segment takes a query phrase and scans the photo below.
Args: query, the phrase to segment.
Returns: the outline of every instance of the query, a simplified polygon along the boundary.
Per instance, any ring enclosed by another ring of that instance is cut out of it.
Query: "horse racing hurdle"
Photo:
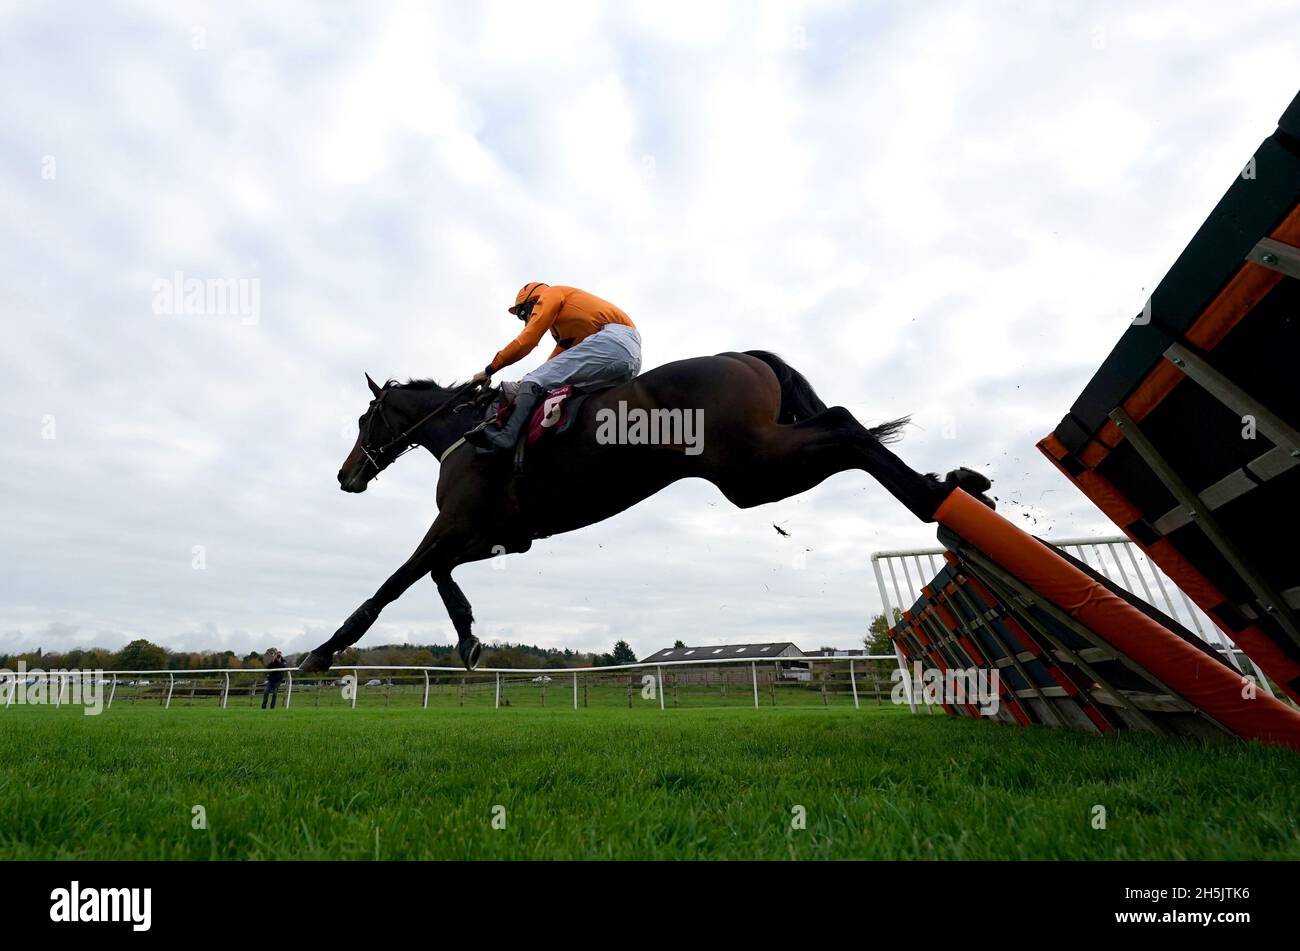
[[[1286,697],[1300,702],[1300,562],[1291,551],[1300,530],[1300,392],[1295,383],[1300,344],[1300,100],[1298,95],[1189,244],[1058,427],[1038,444],[1042,452],[1235,642]],[[1227,734],[1300,747],[1300,713],[1273,697],[1269,681],[1246,674],[1232,652],[1207,645],[1176,621],[1112,584],[1085,565],[1020,530],[958,491],[936,514],[947,563],[891,632],[903,656],[939,673],[966,668],[998,669],[1004,681],[999,716],[1018,722],[1072,725],[1101,732],[1130,727],[1164,733]],[[945,704],[951,714],[979,712],[970,704]]]
[[[1042,440],[1038,448],[1237,641],[1290,698],[1300,701],[1300,564],[1291,549],[1300,533],[1300,390],[1296,386],[1296,361],[1300,352],[1300,98],[1296,96],[1275,134],[1266,140],[1155,291],[1151,299],[1053,433]]]
[[[1066,726],[1104,734],[1127,728],[1165,735],[1221,736],[1263,740],[1300,749],[1300,713],[1263,691],[1226,661],[1225,652],[1216,651],[1179,623],[1113,583],[1081,561],[1033,537],[959,490],[938,511],[946,563],[889,632],[910,669],[934,672],[924,678],[932,684],[979,672],[998,671],[997,703],[982,705],[968,693],[954,700],[951,692],[941,692],[938,701],[949,714],[992,717],[1025,725]],[[925,682],[911,686],[924,694]]]

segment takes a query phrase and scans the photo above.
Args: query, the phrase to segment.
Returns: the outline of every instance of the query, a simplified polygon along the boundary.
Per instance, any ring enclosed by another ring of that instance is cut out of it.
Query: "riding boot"
[[[471,445],[483,449],[487,449],[489,445],[486,434],[489,427],[496,427],[498,418],[510,401],[509,397],[503,393],[499,393],[493,401],[485,417],[476,425],[464,434],[464,440]]]
[[[507,451],[513,449],[524,430],[533,411],[545,392],[544,388],[535,383],[525,382],[520,385],[511,413],[505,425],[499,425],[493,420],[486,425],[471,431],[465,435],[466,441],[483,451],[491,453]]]

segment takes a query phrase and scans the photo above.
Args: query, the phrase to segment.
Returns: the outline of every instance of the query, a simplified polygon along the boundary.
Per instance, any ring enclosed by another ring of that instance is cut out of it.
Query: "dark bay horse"
[[[803,376],[772,353],[751,350],[683,360],[652,369],[628,383],[590,396],[567,431],[546,436],[527,452],[522,478],[516,478],[510,453],[486,456],[457,440],[482,417],[485,394],[461,402],[457,389],[423,381],[380,386],[366,376],[374,398],[359,422],[358,439],[337,473],[341,489],[358,494],[405,449],[419,444],[442,460],[437,490],[438,516],[414,552],[342,625],[330,640],[311,651],[301,664],[304,671],[322,671],[332,663],[334,654],[361,639],[385,607],[427,574],[434,581],[459,638],[458,651],[468,670],[476,666],[481,646],[472,632],[472,607],[450,575],[458,565],[502,554],[528,551],[533,540],[594,524],[630,507],[681,478],[708,479],[736,506],[746,508],[784,499],[814,487],[833,474],[850,469],[866,470],[918,518],[928,522],[949,493],[959,487],[984,501],[990,481],[970,469],[958,468],[943,478],[914,471],[884,445],[898,435],[906,419],[867,429],[843,407],[826,407]],[[694,440],[656,444],[601,436],[601,423],[620,413],[625,420],[637,410],[688,413],[702,425]]]

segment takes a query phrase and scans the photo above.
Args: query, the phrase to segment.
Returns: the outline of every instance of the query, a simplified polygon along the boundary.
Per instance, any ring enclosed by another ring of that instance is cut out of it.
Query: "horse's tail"
[[[784,424],[796,422],[806,419],[826,410],[827,407],[804,376],[775,354],[767,351],[753,350],[744,352],[766,363],[776,375],[781,391],[781,403],[777,422]]]
[[[905,416],[867,429],[882,444],[895,442],[902,438],[902,433],[905,427],[910,424],[910,416]]]
[[[775,373],[781,389],[781,403],[777,422],[787,424],[807,419],[827,409],[826,404],[822,401],[806,378],[777,355],[768,351],[753,350],[744,352],[766,363]],[[903,430],[910,421],[910,417],[903,417],[872,427],[868,431],[882,443],[893,442],[900,438]]]

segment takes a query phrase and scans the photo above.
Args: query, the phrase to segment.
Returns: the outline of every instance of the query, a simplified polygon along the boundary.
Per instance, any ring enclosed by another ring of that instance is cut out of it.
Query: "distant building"
[[[717,660],[739,658],[761,660],[776,658],[794,658],[805,656],[802,650],[792,642],[776,642],[770,643],[732,645],[716,645],[692,647],[666,648],[644,658],[640,663],[647,664],[665,664],[692,661]]]
[[[663,665],[667,668],[676,665],[676,669],[664,674],[666,682],[677,684],[704,684],[749,683],[751,676],[750,664],[732,662],[715,666],[703,662],[740,658],[760,662],[768,662],[778,658],[783,660],[796,659],[804,655],[799,647],[791,642],[714,645],[692,647],[666,648],[648,656],[641,663]]]

